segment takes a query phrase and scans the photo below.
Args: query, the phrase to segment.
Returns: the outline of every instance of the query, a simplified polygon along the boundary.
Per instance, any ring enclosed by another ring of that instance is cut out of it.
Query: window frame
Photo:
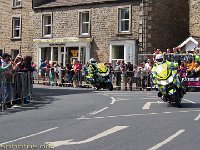
[[[43,13],[41,17],[42,21],[41,20],[42,26],[41,24],[42,27],[42,37],[47,38],[51,38],[52,37],[53,25],[53,17],[52,13],[44,13],[44,15]],[[50,15],[51,19],[51,24],[49,24],[45,25],[44,22],[45,24],[45,19],[44,18],[48,16],[49,17]],[[51,32],[50,34],[45,34],[45,27],[51,27],[50,33]]]
[[[91,17],[90,13],[91,14],[90,10],[81,10],[83,11],[79,11],[79,35],[82,36],[90,36],[90,30],[91,32],[90,28],[91,24],[90,21],[91,23],[90,15]],[[88,13],[89,17],[87,18],[89,18],[88,22],[84,22],[82,21],[82,17],[84,13]],[[87,33],[83,33],[83,24],[87,24],[88,26],[88,32]]]
[[[21,15],[15,15],[17,16],[12,16],[12,39],[20,39],[21,38],[22,26],[22,20]],[[18,19],[19,19],[19,26],[16,27],[15,24],[15,20]],[[18,30],[19,30],[19,36],[15,36],[15,31]]]
[[[127,5],[125,6],[121,6],[117,7],[117,33],[122,34],[130,34],[131,33],[132,17],[131,5]],[[129,13],[129,19],[124,19],[122,20],[121,17],[121,13],[123,9],[128,9]],[[128,26],[129,24],[128,29],[127,31],[122,31],[121,24],[122,26],[122,21],[128,21],[127,20],[129,21]]]
[[[22,3],[22,1],[20,0],[13,0],[13,8],[17,7],[21,7]],[[21,3],[17,5],[17,2],[19,2]]]

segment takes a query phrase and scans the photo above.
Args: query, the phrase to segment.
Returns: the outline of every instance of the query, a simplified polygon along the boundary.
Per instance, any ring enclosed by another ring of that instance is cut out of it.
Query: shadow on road
[[[20,105],[16,107],[9,108],[0,113],[0,117],[14,113],[24,111],[39,109],[43,108],[50,104],[54,101],[57,101],[61,99],[55,98],[53,97],[56,96],[62,96],[75,94],[79,94],[90,93],[95,90],[89,89],[80,88],[78,89],[68,88],[64,88],[54,87],[52,90],[52,87],[34,87],[33,92],[33,97],[29,104],[26,104]]]
[[[181,104],[182,108],[200,108],[200,104],[199,103],[197,104],[187,103],[183,103]]]
[[[94,91],[93,89],[79,88],[62,88],[58,87],[53,88],[49,87],[51,88],[46,87],[48,88],[39,87],[35,87],[33,90],[33,92],[35,95],[42,96],[57,96],[77,94],[92,93],[90,92]]]

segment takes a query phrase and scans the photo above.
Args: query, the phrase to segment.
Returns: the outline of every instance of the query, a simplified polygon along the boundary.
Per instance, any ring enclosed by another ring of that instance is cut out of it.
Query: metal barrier
[[[118,90],[142,90],[147,89],[149,90],[154,88],[150,77],[150,74],[147,73],[147,74],[143,76],[141,75],[137,76],[135,72],[136,71],[128,71],[124,72],[118,71],[112,71],[113,77],[112,77],[114,88]]]
[[[135,71],[127,71],[123,72],[121,71],[117,71],[113,70],[110,74],[110,80],[112,81],[114,88],[114,89],[121,90],[138,90],[151,89],[155,87],[152,87],[152,83],[150,78],[150,74],[148,74],[144,76],[140,75],[141,76],[135,76]],[[42,81],[43,84],[48,83],[50,83],[46,85],[50,85],[52,86],[56,85],[66,87],[64,86],[73,87],[88,87],[92,86],[86,83],[85,80],[85,73],[83,73],[83,70],[79,72],[76,74],[73,73],[73,69],[72,71],[69,71],[65,69],[61,69],[59,72],[58,78],[54,79],[53,77],[51,81]],[[40,83],[39,81],[35,83]],[[53,83],[55,84],[50,84]]]
[[[12,107],[11,106],[16,104],[17,105],[28,104],[30,101],[32,97],[33,81],[33,74],[29,72],[18,72],[12,74],[2,73],[0,77],[0,93],[1,109],[2,111],[8,107]]]

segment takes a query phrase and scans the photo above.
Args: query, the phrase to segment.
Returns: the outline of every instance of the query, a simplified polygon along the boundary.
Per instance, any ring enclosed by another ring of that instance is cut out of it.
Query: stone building
[[[190,7],[190,11],[189,16],[190,17],[189,24],[189,28],[190,36],[193,37],[200,42],[200,20],[199,22],[200,16],[200,0],[189,0]]]
[[[137,55],[138,52],[152,53],[153,48],[159,48],[163,50],[176,46],[189,36],[189,9],[188,0],[115,0],[42,0],[2,0],[0,6],[0,53],[5,51],[10,53],[14,56],[18,53],[25,55],[32,55],[39,64],[41,59],[46,59],[59,62],[70,63],[73,59],[77,59],[83,63],[87,62],[92,57],[102,62],[110,61],[114,62],[118,59],[123,59],[127,62],[136,63]]]
[[[32,20],[33,11],[32,6],[32,0],[1,0],[0,5],[0,56],[3,52],[7,52],[11,54],[14,59],[18,53],[22,53],[23,56],[28,55],[33,55],[34,51],[33,47],[32,32],[33,31]]]

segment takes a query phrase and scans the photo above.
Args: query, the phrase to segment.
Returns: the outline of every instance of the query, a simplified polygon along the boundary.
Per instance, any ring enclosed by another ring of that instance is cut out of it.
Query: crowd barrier
[[[19,72],[10,74],[5,72],[6,73],[2,73],[0,77],[0,97],[1,111],[2,111],[8,107],[10,107],[14,105],[19,105],[28,104],[30,101],[32,97],[33,82],[33,74],[30,72]]]
[[[150,77],[150,74],[146,73],[144,74],[146,75],[137,76],[139,77],[134,76],[134,72],[132,71],[120,72],[122,71],[112,71],[109,76],[110,76],[110,80],[112,81],[114,89],[121,90],[142,90],[146,89],[148,90],[153,89],[152,84]],[[78,73],[73,75],[72,72],[69,72],[63,69],[64,70],[60,70],[58,74],[56,76],[56,73],[53,75],[50,74],[45,77],[45,80],[43,80],[44,78],[39,75],[40,76],[36,79],[35,77],[35,82],[41,84],[49,85],[54,86],[73,87],[92,87],[91,85],[86,83],[85,79],[86,73],[82,71],[78,72]]]

